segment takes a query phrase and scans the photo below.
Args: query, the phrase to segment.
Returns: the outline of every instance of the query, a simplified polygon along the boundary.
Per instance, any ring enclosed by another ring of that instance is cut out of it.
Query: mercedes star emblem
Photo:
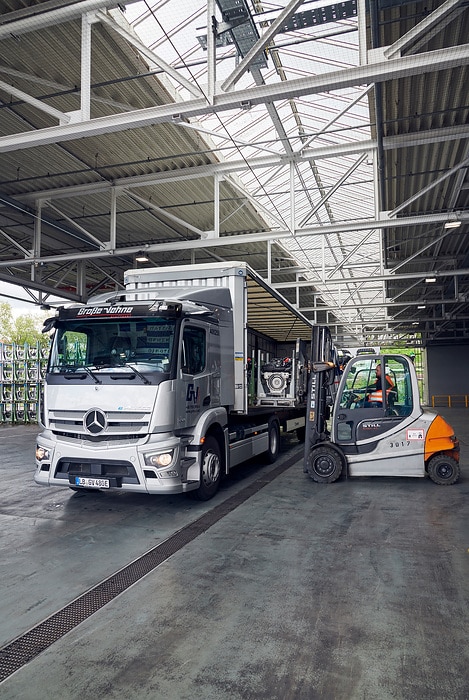
[[[105,430],[107,423],[106,416],[104,412],[99,409],[93,408],[88,411],[85,415],[83,421],[84,427],[86,431],[90,433],[95,435]]]

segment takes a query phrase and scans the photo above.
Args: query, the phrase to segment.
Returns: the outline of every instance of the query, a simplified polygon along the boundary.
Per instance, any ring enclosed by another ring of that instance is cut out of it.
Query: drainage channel
[[[301,451],[297,448],[293,455],[276,467],[211,510],[100,583],[19,637],[0,649],[0,683],[22,667],[66,634],[119,595],[209,528],[238,507],[298,461]]]

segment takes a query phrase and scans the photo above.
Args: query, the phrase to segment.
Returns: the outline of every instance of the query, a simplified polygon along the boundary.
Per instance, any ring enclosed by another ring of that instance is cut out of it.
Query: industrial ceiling
[[[469,337],[469,182],[468,69],[469,4],[467,0],[304,2],[274,4],[255,0],[173,0],[118,2],[110,0],[0,0],[0,279],[27,289],[33,302],[43,306],[56,298],[83,302],[94,293],[122,288],[124,270],[134,267],[244,259],[314,322],[329,324],[337,342],[345,346],[410,342],[416,344],[463,342]]]

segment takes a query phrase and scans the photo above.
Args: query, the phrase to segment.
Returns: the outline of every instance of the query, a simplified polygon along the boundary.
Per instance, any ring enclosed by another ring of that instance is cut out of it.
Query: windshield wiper
[[[146,377],[138,370],[132,365],[128,363],[124,363],[121,367],[127,367],[132,370],[135,374],[137,376],[146,384],[151,384],[150,380]],[[111,373],[111,379],[116,380],[126,378],[126,373],[117,373],[113,375]],[[133,380],[134,376],[131,375],[128,378]]]
[[[59,370],[59,373],[63,375],[67,380],[71,380],[76,379],[80,380],[85,379],[87,375],[91,377],[96,384],[102,384],[101,380],[86,366],[64,365],[55,365],[50,368],[52,369]]]
[[[102,382],[92,371],[89,367],[85,366],[83,366],[83,368],[92,378],[96,384],[101,384]]]

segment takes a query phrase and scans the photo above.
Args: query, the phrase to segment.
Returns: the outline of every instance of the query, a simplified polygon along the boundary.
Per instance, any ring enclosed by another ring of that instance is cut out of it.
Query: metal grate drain
[[[97,585],[16,639],[0,649],[0,683],[116,597],[167,559],[243,503],[295,463],[298,459],[299,449],[292,456],[251,484],[232,496],[143,555]]]

